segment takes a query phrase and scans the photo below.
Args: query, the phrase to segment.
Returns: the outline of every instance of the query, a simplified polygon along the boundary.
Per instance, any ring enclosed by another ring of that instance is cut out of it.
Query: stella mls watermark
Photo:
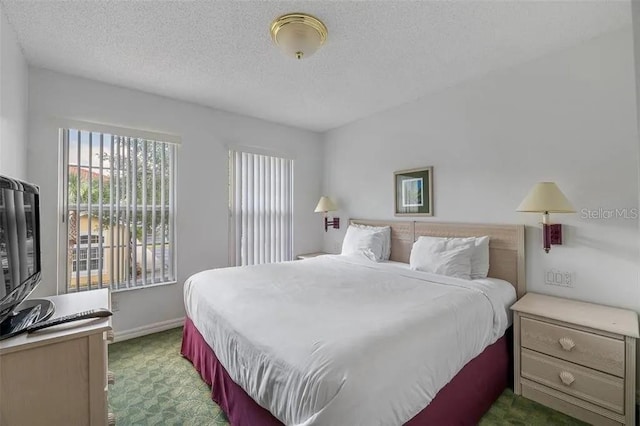
[[[639,208],[620,208],[610,209],[602,208],[592,209],[584,208],[580,210],[580,215],[581,219],[598,220],[605,220],[620,219],[635,220],[639,218]]]

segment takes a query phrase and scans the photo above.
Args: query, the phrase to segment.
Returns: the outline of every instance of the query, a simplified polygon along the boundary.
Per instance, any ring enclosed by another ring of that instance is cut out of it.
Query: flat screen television
[[[0,340],[17,334],[25,330],[31,324],[44,320],[53,314],[53,305],[47,301],[39,300],[34,303],[24,303],[17,312],[16,310],[41,281],[40,223],[39,190],[37,186],[0,175]]]

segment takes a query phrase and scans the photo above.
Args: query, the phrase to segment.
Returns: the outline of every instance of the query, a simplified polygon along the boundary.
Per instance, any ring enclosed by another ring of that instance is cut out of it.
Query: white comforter
[[[186,312],[229,374],[252,398],[286,425],[316,426],[401,425],[421,411],[464,365],[503,335],[508,325],[507,305],[515,299],[515,293],[509,283],[486,280],[468,281],[413,271],[390,264],[378,264],[356,256],[325,256],[307,260],[268,265],[210,270],[196,274],[187,280],[184,291]]]

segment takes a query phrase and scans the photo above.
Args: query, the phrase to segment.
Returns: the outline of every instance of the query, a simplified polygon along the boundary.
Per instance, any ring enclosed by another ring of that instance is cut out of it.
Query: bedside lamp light
[[[518,207],[516,211],[523,212],[530,212],[543,213],[543,246],[546,253],[550,252],[551,244],[558,245],[562,245],[562,229],[560,224],[550,224],[549,213],[576,213],[572,205],[554,182],[540,182],[535,185]]]
[[[322,212],[324,216],[324,221],[325,231],[326,233],[330,225],[335,229],[339,229],[339,218],[333,218],[332,220],[328,220],[327,213],[331,211],[336,211],[337,207],[333,201],[327,196],[322,196],[319,201],[316,207],[314,212],[318,213]]]

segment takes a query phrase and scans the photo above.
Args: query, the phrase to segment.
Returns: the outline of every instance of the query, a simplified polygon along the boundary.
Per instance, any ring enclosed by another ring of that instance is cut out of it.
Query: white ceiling
[[[524,62],[549,52],[573,45],[602,33],[631,24],[629,1],[550,2],[546,1],[388,1],[384,2],[312,1],[34,1],[0,0],[30,63],[37,66],[317,131],[325,131],[493,70]],[[314,57],[299,61],[285,57],[271,44],[269,23],[280,14],[296,11],[311,13],[324,21],[329,30],[328,42]]]

